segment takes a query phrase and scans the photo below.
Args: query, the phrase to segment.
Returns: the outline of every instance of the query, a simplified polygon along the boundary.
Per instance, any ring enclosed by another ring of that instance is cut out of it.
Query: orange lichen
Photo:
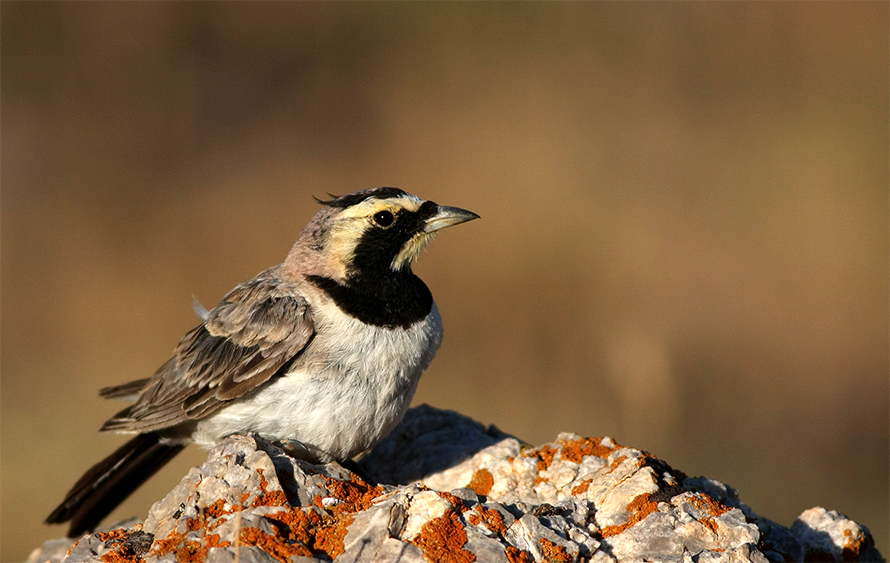
[[[630,514],[628,521],[623,524],[612,526],[608,526],[601,529],[599,535],[602,538],[613,536],[621,533],[630,527],[642,520],[657,509],[657,502],[650,501],[650,495],[646,492],[635,497],[626,507],[627,510]]]
[[[149,554],[160,557],[172,552],[177,562],[188,560],[189,556],[189,552],[194,551],[195,542],[185,542],[185,534],[181,533],[174,529],[165,539],[156,539]]]
[[[731,509],[707,495],[700,493],[696,493],[689,496],[687,500],[692,505],[699,510],[705,511],[714,516],[718,516],[724,514]]]
[[[259,476],[260,481],[259,485],[261,492],[265,493],[268,489],[268,482],[265,477],[263,468],[257,468],[256,470]]]
[[[470,512],[467,516],[467,520],[474,525],[484,524],[490,530],[498,534],[503,535],[507,529],[504,523],[503,518],[497,510],[483,508],[483,505],[476,505],[473,512]]]
[[[718,532],[718,527],[716,521],[711,517],[707,517],[697,520],[716,535]]]
[[[348,532],[348,527],[353,523],[354,519],[352,515],[346,515],[337,519],[331,523],[316,530],[313,548],[316,552],[322,552],[327,554],[332,559],[337,557],[345,551],[345,547],[344,540]]]
[[[96,535],[100,541],[105,542],[112,540],[126,539],[131,534],[128,530],[124,528],[113,530],[106,532],[97,532]]]
[[[198,542],[185,542],[175,551],[175,560],[179,563],[200,563],[206,560],[207,552]]]
[[[344,515],[341,519],[312,509],[292,508],[288,510],[266,515],[267,519],[278,522],[274,534],[269,534],[257,528],[250,527],[242,529],[239,536],[240,545],[257,546],[283,563],[287,563],[288,558],[294,555],[313,556],[323,553],[332,559],[344,551],[343,540],[348,525],[352,520],[352,515]]]
[[[134,563],[140,560],[134,556],[128,556],[123,554],[118,550],[107,552],[100,557],[100,560],[105,563]]]
[[[119,529],[106,532],[100,532],[96,534],[99,539],[105,542],[105,546],[112,549],[104,554],[99,558],[105,563],[137,563],[142,561],[142,554],[135,551],[127,543],[135,532],[141,532],[141,525],[138,525],[132,529]]]
[[[214,547],[228,547],[230,542],[221,542],[217,534],[206,535],[202,537],[203,542],[189,541],[185,539],[186,535],[174,530],[166,538],[155,541],[149,554],[159,557],[172,552],[177,563],[199,563],[206,560],[209,550]],[[187,519],[187,528],[191,530],[198,529],[201,525],[194,519]]]
[[[307,546],[312,545],[318,530],[330,522],[331,518],[325,513],[310,509],[293,508],[288,510],[267,515],[266,518],[280,523],[282,525],[276,527],[276,534],[278,541],[285,540],[289,542],[295,541]]]
[[[631,502],[626,505],[626,509],[630,512],[635,513],[642,511],[646,511],[646,515],[654,511],[657,505],[658,504],[649,500],[650,495],[647,493],[642,493],[644,494],[637,495]]]
[[[422,549],[424,559],[432,563],[470,563],[476,560],[475,555],[463,548],[467,541],[466,533],[459,520],[458,512],[452,508],[447,510],[442,516],[431,519],[423,525],[420,533],[410,542]]]
[[[224,516],[238,512],[244,509],[244,505],[234,505],[227,509],[225,507],[226,503],[224,499],[218,499],[202,509],[202,514],[205,519],[208,518],[215,520],[215,522],[209,523],[205,523],[205,529],[208,531],[215,529],[225,522]]]
[[[609,468],[606,474],[610,474],[622,464],[627,458],[625,455],[618,456],[610,463]]]
[[[104,563],[136,563],[143,560],[134,554],[126,554],[119,550],[107,552],[100,557],[100,560]]]
[[[268,534],[256,528],[250,527],[241,529],[240,538],[240,544],[246,546],[254,546],[258,547],[282,563],[288,563],[290,556],[301,556],[310,557],[314,554],[306,545],[298,541],[282,541],[282,538]]]
[[[540,471],[546,470],[550,465],[552,463],[553,459],[557,452],[555,448],[545,444],[539,448],[521,453],[525,457],[537,459],[537,470]]]
[[[353,521],[353,513],[369,508],[375,499],[384,492],[383,487],[373,487],[359,479],[345,481],[323,476],[327,490],[337,503],[326,507],[321,496],[316,496],[313,501],[322,511],[295,508],[266,516],[278,521],[282,524],[277,541],[287,543],[294,541],[298,542],[297,551],[302,552],[303,548],[310,549],[314,554],[323,553],[333,559],[344,551],[343,541],[350,525]],[[290,555],[300,554],[295,552]]]
[[[549,563],[566,563],[571,561],[570,555],[566,552],[565,548],[544,538],[540,538],[538,542],[543,554],[543,561]]]
[[[532,563],[533,559],[528,552],[519,549],[513,546],[506,546],[505,553],[509,563]]]
[[[585,493],[588,491],[589,486],[593,479],[589,478],[584,480],[579,484],[572,488],[571,493],[573,495],[577,495]]]
[[[595,456],[605,458],[620,447],[616,444],[610,447],[602,445],[602,438],[584,438],[577,440],[561,440],[560,443],[562,447],[561,458],[565,460],[577,463],[581,463],[584,456]]]
[[[462,513],[469,510],[469,506],[465,505],[462,499],[451,493],[442,491],[436,491],[437,495],[447,501],[451,504],[453,508],[458,509]]]
[[[493,485],[493,477],[489,470],[480,467],[473,475],[468,485],[477,495],[484,496],[489,494]]]
[[[844,529],[843,534],[846,539],[845,543],[842,549],[841,557],[842,561],[860,561],[860,553],[866,542],[865,535],[860,535],[854,538],[852,531],[849,529]]]
[[[360,479],[348,480],[341,480],[324,476],[325,484],[332,497],[341,502],[328,509],[335,515],[358,512],[367,509],[372,505],[374,500],[385,492],[382,486],[372,486]]]
[[[287,506],[287,501],[286,496],[283,491],[267,491],[268,483],[266,479],[262,467],[256,470],[259,475],[261,494],[256,497],[251,504],[251,507],[266,506]],[[246,501],[246,498],[243,498],[242,503]]]
[[[105,553],[99,559],[105,563],[136,563],[143,560],[134,553],[125,553],[124,550],[114,550]]]
[[[174,529],[166,538],[160,539],[156,538],[149,553],[151,555],[156,556],[159,558],[168,553],[172,552],[183,541],[185,536]]]
[[[714,518],[730,510],[727,506],[702,493],[696,493],[687,497],[687,501],[693,506],[699,510],[710,514],[710,516],[706,516],[698,519],[698,521],[713,533],[718,535],[718,526]]]
[[[353,521],[353,513],[367,509],[379,495],[384,492],[383,487],[373,487],[358,479],[346,481],[325,477],[325,486],[337,503],[325,508],[320,495],[313,500],[320,509],[289,507],[283,491],[270,491],[262,470],[258,469],[260,480],[260,494],[250,503],[251,507],[267,506],[282,507],[280,511],[267,514],[263,518],[276,523],[272,534],[254,527],[245,527],[239,531],[236,545],[258,547],[283,563],[287,563],[291,556],[315,556],[322,555],[332,559],[343,553],[347,528]],[[156,542],[151,553],[159,557],[172,552],[178,563],[191,563],[205,560],[209,549],[232,545],[228,542],[220,542],[217,534],[205,535],[208,531],[222,524],[225,516],[241,510],[242,506],[234,506],[227,510],[221,498],[204,507],[198,518],[185,520],[185,526],[188,531],[203,530],[201,542],[186,540],[185,535],[174,531],[167,537]],[[136,563],[115,560],[106,563]],[[242,495],[241,500],[246,503],[248,496]]]
[[[69,557],[74,550],[78,545],[83,538],[81,538],[74,542],[71,547],[67,550],[65,557],[65,558]]]

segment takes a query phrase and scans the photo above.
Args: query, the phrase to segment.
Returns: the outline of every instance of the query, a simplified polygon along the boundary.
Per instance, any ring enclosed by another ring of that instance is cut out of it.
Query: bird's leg
[[[314,463],[317,463],[318,456],[315,449],[297,440],[289,439],[284,439],[271,442],[274,445],[280,448],[289,456]],[[353,474],[371,486],[377,485],[377,481],[370,476],[355,460],[349,459],[340,462],[336,461],[332,461],[327,465],[333,465]]]
[[[289,456],[303,460],[310,461],[314,460],[316,457],[313,452],[312,448],[297,440],[291,439],[274,440],[271,443],[280,448]]]

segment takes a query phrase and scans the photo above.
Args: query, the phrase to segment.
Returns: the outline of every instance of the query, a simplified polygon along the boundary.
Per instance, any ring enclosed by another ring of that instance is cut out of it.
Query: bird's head
[[[285,264],[292,267],[309,262],[323,262],[327,275],[342,282],[360,275],[371,274],[377,276],[410,271],[412,262],[438,231],[443,228],[479,218],[476,214],[461,208],[442,206],[407,193],[398,188],[385,187],[355,192],[324,201],[318,200],[323,206],[301,233]]]

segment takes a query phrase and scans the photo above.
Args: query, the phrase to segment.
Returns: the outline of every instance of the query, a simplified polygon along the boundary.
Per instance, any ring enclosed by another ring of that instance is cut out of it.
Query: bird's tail
[[[63,501],[46,519],[47,524],[70,522],[68,537],[76,537],[94,529],[98,523],[158,470],[183,449],[184,445],[162,441],[157,433],[147,433],[138,435],[86,472],[70,490]]]

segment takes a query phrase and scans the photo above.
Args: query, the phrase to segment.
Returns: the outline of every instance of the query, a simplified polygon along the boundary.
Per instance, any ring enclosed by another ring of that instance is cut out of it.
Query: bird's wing
[[[203,418],[227,402],[250,392],[277,374],[284,373],[312,339],[315,332],[308,305],[295,284],[279,279],[272,269],[236,287],[213,309],[208,312],[204,322],[187,333],[176,348],[174,355],[150,380],[135,403],[106,422],[102,430],[132,431],[147,432],[169,427],[193,419]],[[105,396],[115,396],[113,391]]]

